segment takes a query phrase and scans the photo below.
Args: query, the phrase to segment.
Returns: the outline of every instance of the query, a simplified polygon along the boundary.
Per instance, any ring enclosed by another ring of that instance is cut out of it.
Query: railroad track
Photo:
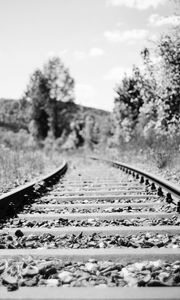
[[[17,190],[0,197],[0,299],[115,299],[180,299],[180,233],[179,202],[180,188],[145,172],[117,162],[100,161],[95,159],[70,163],[68,169],[65,163],[53,174],[41,179],[39,183],[34,182]]]

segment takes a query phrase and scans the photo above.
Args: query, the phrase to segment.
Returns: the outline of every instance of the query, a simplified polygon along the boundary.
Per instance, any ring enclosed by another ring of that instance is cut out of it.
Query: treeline
[[[141,69],[136,66],[133,67],[131,76],[125,75],[122,81],[116,87],[116,96],[114,104],[113,116],[115,129],[114,132],[115,141],[119,145],[139,143],[140,147],[155,147],[161,145],[166,146],[170,144],[179,147],[180,137],[180,32],[178,27],[167,34],[163,34],[153,49],[144,48],[141,54],[143,65]]]

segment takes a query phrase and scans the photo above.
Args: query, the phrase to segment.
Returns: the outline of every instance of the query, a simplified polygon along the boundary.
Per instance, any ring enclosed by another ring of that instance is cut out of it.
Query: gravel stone
[[[39,272],[38,268],[34,266],[27,266],[22,272],[22,276],[24,277],[28,276],[26,277],[33,277],[33,276],[38,274]]]
[[[22,231],[20,230],[16,230],[15,235],[18,237],[22,237],[24,235]]]
[[[62,272],[58,274],[58,278],[63,282],[61,283],[70,283],[73,279],[72,273],[71,273],[67,271],[62,271]]]
[[[46,280],[46,283],[48,287],[54,287],[59,285],[59,280],[57,279],[50,279]]]

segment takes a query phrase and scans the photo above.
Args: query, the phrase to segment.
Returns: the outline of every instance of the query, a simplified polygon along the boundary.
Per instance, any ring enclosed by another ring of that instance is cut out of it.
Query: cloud
[[[104,34],[105,37],[108,41],[113,42],[127,42],[134,43],[135,41],[139,41],[147,38],[148,36],[148,31],[143,29],[131,29],[133,30],[119,31],[120,30],[106,31]]]
[[[157,42],[158,41],[160,37],[160,33],[151,33],[148,38],[149,40],[149,41],[153,42]]]
[[[93,98],[97,96],[97,93],[95,89],[92,85],[88,84],[80,83],[75,85],[75,92],[76,98],[78,103],[83,103],[83,104],[91,106],[93,102]]]
[[[60,50],[59,52],[51,51],[49,51],[47,55],[49,57],[47,58],[52,58],[56,56],[59,56],[61,58],[65,56],[68,52],[68,50],[66,49],[62,49],[64,50]]]
[[[89,55],[92,56],[96,57],[97,56],[102,56],[104,53],[103,49],[99,48],[91,48],[89,52]]]
[[[159,5],[162,5],[166,3],[166,0],[107,0],[107,6],[125,6],[129,8],[134,8],[140,10],[145,10],[151,8],[152,8],[156,9]]]
[[[123,24],[124,26],[124,22],[118,22],[117,25],[117,27],[122,27]]]
[[[82,51],[76,50],[76,52],[75,50],[73,54],[75,59],[78,60],[83,60],[87,58],[87,54],[86,53]]]
[[[149,18],[148,23],[149,21],[149,25],[153,26],[158,27],[162,26],[167,25],[177,26],[180,25],[180,16],[170,15],[172,16],[166,16],[168,17],[161,16],[157,14],[152,14]]]
[[[65,56],[68,52],[68,50],[66,49],[64,49],[60,51],[59,54],[61,56]]]
[[[48,58],[52,58],[57,55],[57,53],[53,51],[49,51],[47,54]]]
[[[104,55],[104,50],[100,48],[91,48],[88,52],[80,51],[78,50],[73,53],[75,54],[73,54],[75,59],[78,60],[83,60],[89,58],[93,58],[98,57]]]
[[[130,68],[126,68],[119,66],[117,67],[115,67],[109,70],[109,71],[106,75],[105,73],[104,79],[110,81],[120,81],[125,75],[130,76],[132,73],[132,69]]]

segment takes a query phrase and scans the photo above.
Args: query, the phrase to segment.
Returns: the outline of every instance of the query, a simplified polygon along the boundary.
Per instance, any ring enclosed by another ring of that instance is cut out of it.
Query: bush
[[[161,169],[167,167],[170,163],[172,160],[172,156],[170,152],[166,150],[161,150],[154,152],[154,159],[157,166],[157,167]]]

